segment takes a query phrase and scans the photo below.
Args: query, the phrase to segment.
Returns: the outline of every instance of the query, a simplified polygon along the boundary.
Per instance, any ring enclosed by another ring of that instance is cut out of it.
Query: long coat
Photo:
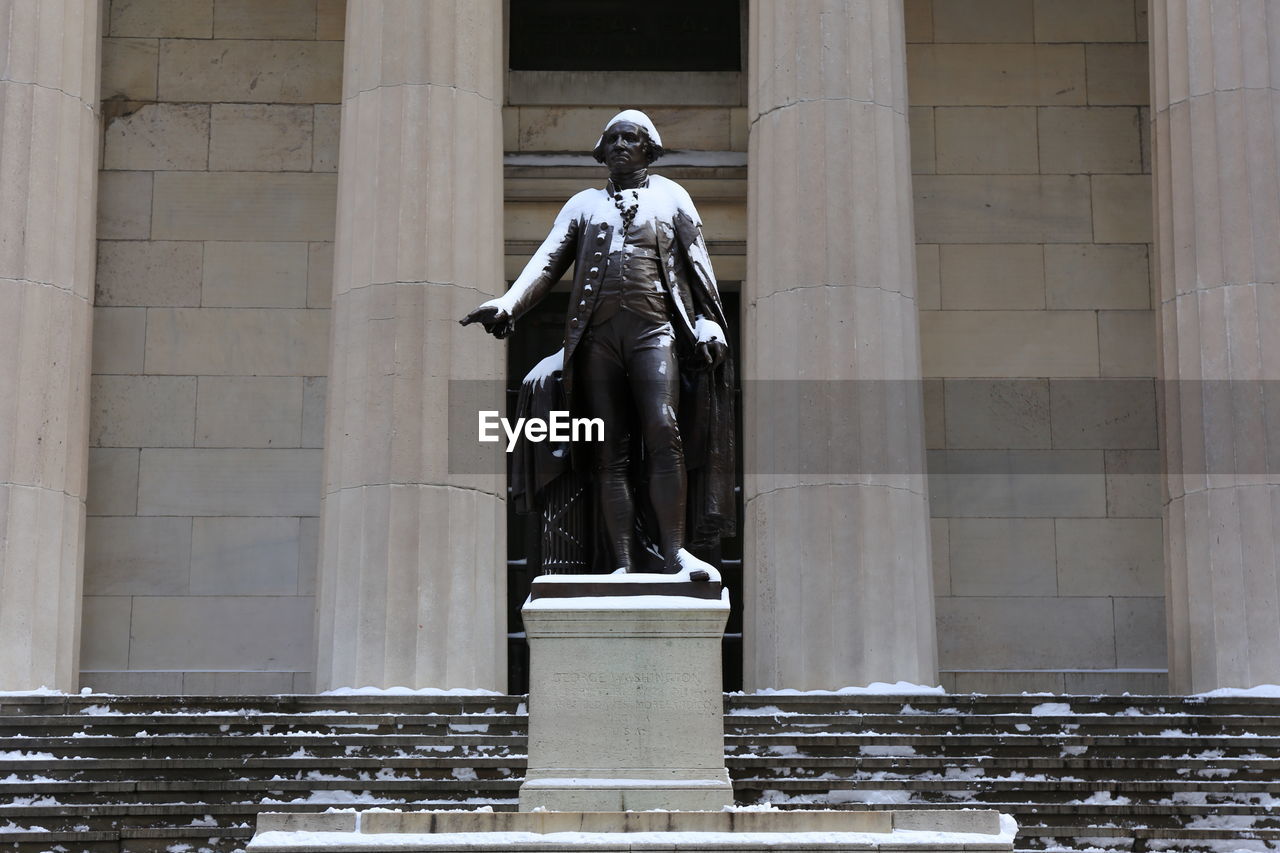
[[[652,174],[642,195],[637,221],[653,220],[657,232],[659,261],[675,310],[672,320],[682,375],[682,396],[678,415],[689,474],[689,541],[700,546],[733,532],[736,516],[733,490],[735,477],[732,359],[727,358],[714,374],[695,364],[696,321],[700,317],[716,322],[722,330],[728,327],[696,209],[686,191],[678,183]],[[573,412],[574,359],[598,300],[610,253],[622,250],[622,218],[608,190],[595,188],[579,192],[565,204],[547,237],[507,293],[496,301],[518,322],[562,277],[572,263],[575,268],[564,332],[563,387],[566,403]]]

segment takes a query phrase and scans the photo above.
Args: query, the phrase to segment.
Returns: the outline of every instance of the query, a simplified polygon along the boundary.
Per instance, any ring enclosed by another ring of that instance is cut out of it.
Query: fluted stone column
[[[748,687],[833,688],[879,681],[936,682],[936,648],[923,451],[923,428],[902,3],[882,0],[751,0],[748,277],[744,301],[746,509],[745,678]]]
[[[1163,403],[1162,422],[1167,487],[1165,521],[1170,682],[1175,693],[1280,682],[1280,389],[1280,196],[1280,3],[1259,0],[1162,0],[1150,9],[1156,240]]]
[[[87,468],[90,350],[95,257],[100,5],[94,0],[0,0],[0,691],[47,687],[72,690],[77,682]]]
[[[456,321],[481,301],[502,291],[501,94],[502,3],[498,0],[363,0],[349,4],[346,37],[331,369],[329,382],[318,616],[317,686],[505,687],[505,513],[501,476],[449,474],[447,429],[450,379],[502,379],[504,348],[476,327],[461,328]]]

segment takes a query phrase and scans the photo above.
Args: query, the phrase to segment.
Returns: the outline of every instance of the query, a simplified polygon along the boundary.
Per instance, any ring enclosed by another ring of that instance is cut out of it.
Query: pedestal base
[[[656,809],[698,811],[719,809],[733,802],[732,788],[725,768],[721,658],[722,635],[729,611],[726,591],[713,600],[682,595],[581,595],[585,583],[607,583],[615,589],[645,591],[648,575],[608,576],[543,576],[534,581],[535,592],[522,610],[530,648],[529,753],[527,778],[520,792],[520,810],[615,811]]]
[[[716,811],[733,802],[732,786],[726,770],[717,779],[696,771],[690,774],[701,778],[604,779],[594,776],[526,779],[520,788],[519,805],[521,811],[540,809],[570,812],[613,812],[667,810],[690,811]]]
[[[673,850],[748,853],[810,853],[814,851],[877,851],[950,853],[1010,853],[1017,823],[990,810],[913,811],[757,811],[600,813],[384,812],[305,814],[261,814],[248,853],[315,853],[319,851],[385,853],[448,853],[462,849],[473,853],[556,853],[573,851],[597,853],[669,853]]]

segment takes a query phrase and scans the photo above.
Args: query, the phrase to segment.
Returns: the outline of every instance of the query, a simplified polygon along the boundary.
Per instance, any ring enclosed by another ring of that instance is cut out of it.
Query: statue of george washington
[[[664,153],[659,133],[644,112],[627,109],[610,120],[592,153],[611,173],[605,188],[581,191],[565,204],[546,239],[507,293],[472,310],[461,323],[480,323],[500,339],[575,265],[562,349],[527,376],[521,404],[546,407],[552,390],[573,415],[604,420],[604,441],[571,447],[565,471],[550,466],[524,477],[518,461],[516,496],[529,508],[545,507],[552,480],[572,472],[595,497],[592,515],[598,549],[583,541],[583,565],[628,572],[653,571],[701,580],[719,575],[685,548],[713,546],[735,524],[733,384],[724,313],[697,212],[682,186],[647,170]]]

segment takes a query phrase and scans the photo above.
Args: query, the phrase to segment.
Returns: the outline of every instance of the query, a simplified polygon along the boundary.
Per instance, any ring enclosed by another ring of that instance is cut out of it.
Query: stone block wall
[[[335,209],[339,110],[345,7],[343,0],[110,0],[105,13],[102,86],[104,116],[93,364],[90,465],[81,684],[112,692],[221,693],[310,690],[314,650],[312,630]]]
[[[962,691],[1044,690],[1077,692],[1164,691],[1166,663],[1158,454],[1155,401],[1156,341],[1150,278],[1151,208],[1145,1],[1136,0],[906,0],[914,179],[940,660],[944,687]]]

